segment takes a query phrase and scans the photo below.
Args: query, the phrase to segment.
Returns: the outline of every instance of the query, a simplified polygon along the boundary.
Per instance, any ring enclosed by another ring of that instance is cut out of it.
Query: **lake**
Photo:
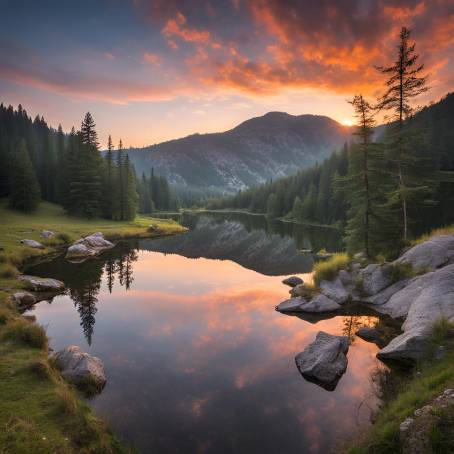
[[[125,442],[143,453],[326,453],[356,436],[370,421],[371,414],[377,406],[376,383],[384,368],[375,357],[378,347],[353,336],[359,326],[372,326],[381,322],[376,315],[363,313],[307,319],[277,313],[274,307],[288,297],[288,288],[281,283],[283,277],[293,273],[309,280],[315,256],[299,250],[340,249],[339,236],[333,229],[308,229],[293,224],[273,223],[256,216],[186,216],[179,220],[191,229],[187,234],[158,239],[123,242],[100,257],[80,264],[69,263],[62,257],[30,267],[26,272],[64,280],[68,293],[55,297],[52,302],[41,302],[30,311],[47,330],[52,348],[57,350],[73,343],[104,361],[108,382],[102,393],[88,401],[97,413],[106,419]],[[332,393],[306,380],[297,371],[294,359],[315,337],[319,330],[351,337],[347,371]]]

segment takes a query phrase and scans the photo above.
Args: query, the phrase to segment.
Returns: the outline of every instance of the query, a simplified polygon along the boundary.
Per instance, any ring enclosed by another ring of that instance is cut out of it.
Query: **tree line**
[[[454,223],[454,177],[454,152],[452,146],[454,135],[451,123],[454,116],[454,94],[449,94],[438,103],[416,111],[412,109],[413,99],[428,90],[427,78],[424,74],[424,65],[419,63],[419,56],[410,40],[411,31],[403,26],[400,32],[395,62],[388,66],[376,66],[377,70],[386,77],[384,93],[374,102],[357,93],[350,102],[354,110],[356,125],[353,140],[321,164],[292,176],[241,192],[234,196],[210,201],[209,207],[215,209],[223,208],[246,209],[276,217],[284,216],[300,221],[327,224],[338,224],[345,232],[346,245],[350,252],[364,251],[368,256],[380,254],[391,255],[407,244],[410,236],[424,232],[431,228]],[[376,118],[379,113],[385,113],[388,123],[384,132],[377,137]]]
[[[49,127],[43,117],[37,116],[33,121],[20,104],[15,111],[12,106],[6,107],[1,103],[0,108],[0,197],[9,197],[9,207],[27,212],[35,211],[41,199],[47,201],[61,204],[70,215],[91,218],[101,216],[108,219],[119,220],[132,220],[138,211],[147,214],[152,213],[155,209],[166,210],[173,207],[174,201],[167,180],[161,176],[155,176],[153,170],[149,176],[143,175],[138,179],[120,138],[119,145],[115,151],[111,136],[109,136],[107,153],[100,153],[96,125],[89,111],[85,116],[78,131],[73,127],[69,134],[64,133],[60,125],[57,131]]]

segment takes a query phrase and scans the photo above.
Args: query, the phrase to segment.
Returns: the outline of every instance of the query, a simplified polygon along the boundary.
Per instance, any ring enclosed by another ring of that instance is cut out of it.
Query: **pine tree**
[[[296,196],[294,200],[292,211],[292,217],[297,220],[302,220],[303,218],[303,203],[300,197]]]
[[[115,204],[114,200],[115,194],[114,188],[115,176],[115,169],[113,157],[113,145],[112,140],[110,134],[108,137],[108,142],[107,146],[108,150],[105,157],[104,161],[103,196],[103,216],[109,219],[114,219]]]
[[[382,147],[372,141],[375,124],[375,111],[371,104],[360,95],[356,95],[349,103],[353,106],[357,123],[355,133],[356,143],[352,144],[349,150],[349,161],[348,172],[346,176],[338,179],[338,188],[345,193],[345,198],[349,204],[346,241],[348,250],[352,252],[362,251],[369,257],[378,252],[377,247],[378,241],[382,246],[381,236],[386,230],[386,219],[383,215],[386,199],[384,193],[386,186],[386,165],[382,152]]]
[[[102,160],[97,145],[97,135],[94,129],[94,123],[91,115],[87,113],[82,123],[81,131],[71,137],[71,143],[70,157],[71,165],[71,172],[69,193],[67,210],[70,214],[79,215],[90,218],[98,216],[101,212],[102,184],[101,180],[102,174]]]
[[[12,160],[11,171],[9,206],[12,208],[27,212],[33,211],[37,208],[40,198],[40,191],[38,181],[29,156],[25,140],[21,138],[18,143]]]
[[[124,167],[123,171],[124,179],[124,215],[123,220],[131,220],[135,218],[137,212],[138,196],[136,188],[136,178],[134,170],[130,162],[128,153],[126,155],[124,161]]]
[[[126,203],[125,198],[125,186],[124,163],[124,156],[122,140],[120,139],[117,153],[116,162],[116,191],[115,202],[114,219],[121,220],[125,219],[125,207]]]
[[[89,145],[98,149],[99,145],[97,133],[95,129],[96,125],[92,116],[90,112],[87,112],[82,122],[81,127],[81,136],[83,144]]]
[[[389,76],[386,83],[387,89],[378,101],[378,108],[392,112],[391,120],[396,123],[391,125],[390,140],[388,147],[394,166],[397,189],[390,194],[390,199],[396,200],[400,204],[402,220],[402,235],[404,242],[407,240],[409,227],[408,210],[409,197],[416,196],[419,190],[418,186],[409,187],[407,176],[418,163],[412,158],[404,128],[404,123],[412,114],[411,100],[417,96],[427,91],[427,77],[421,75],[424,66],[417,63],[419,55],[415,53],[415,44],[409,44],[411,32],[408,28],[402,27],[399,36],[400,41],[398,47],[397,59],[394,64],[388,67],[378,66],[377,70],[384,74]],[[420,188],[425,187],[424,182]]]
[[[57,155],[57,164],[58,170],[56,176],[56,199],[60,204],[65,205],[65,201],[67,201],[69,190],[68,180],[69,176],[69,165],[68,150],[66,146],[64,133],[61,124],[58,127],[56,143]]]

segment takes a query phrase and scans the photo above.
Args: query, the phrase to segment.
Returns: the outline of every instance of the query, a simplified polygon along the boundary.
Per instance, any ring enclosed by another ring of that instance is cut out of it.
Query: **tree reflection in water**
[[[63,256],[50,262],[41,263],[26,271],[41,276],[52,276],[64,281],[69,294],[80,317],[80,325],[87,343],[91,346],[94,333],[95,317],[99,300],[98,296],[101,288],[102,278],[105,272],[108,291],[112,293],[116,278],[119,285],[129,290],[134,280],[133,273],[133,263],[138,260],[138,245],[136,241],[126,241],[120,243],[113,249],[96,258],[88,260],[82,263],[71,263],[65,260]]]

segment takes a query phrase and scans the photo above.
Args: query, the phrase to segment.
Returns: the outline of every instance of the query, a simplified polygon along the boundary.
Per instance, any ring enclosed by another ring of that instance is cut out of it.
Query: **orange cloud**
[[[158,65],[160,62],[160,57],[156,54],[145,52],[143,57],[145,61],[154,65]]]
[[[210,32],[206,30],[202,30],[192,29],[186,26],[186,18],[181,12],[177,12],[176,17],[168,20],[165,26],[162,31],[165,36],[171,40],[175,37],[177,37],[186,42],[197,43],[208,43],[210,40]]]

